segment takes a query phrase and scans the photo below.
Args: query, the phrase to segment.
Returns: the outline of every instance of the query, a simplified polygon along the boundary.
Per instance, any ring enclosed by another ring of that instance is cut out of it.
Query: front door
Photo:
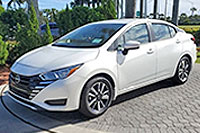
[[[120,37],[118,38],[117,43],[123,47],[123,43],[124,44],[129,41],[137,41],[141,43],[140,48],[135,50],[129,50],[127,55],[123,55],[122,51],[118,50],[117,54],[118,70],[119,83],[120,89],[126,89],[131,88],[140,84],[142,84],[153,79],[155,79],[156,75],[156,48],[154,44],[155,43],[150,43],[150,39],[148,29],[146,24],[141,24],[134,26],[130,29],[124,34]]]

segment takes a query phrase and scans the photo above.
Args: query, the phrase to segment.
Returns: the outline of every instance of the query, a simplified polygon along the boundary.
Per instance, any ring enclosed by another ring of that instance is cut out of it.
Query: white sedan
[[[188,80],[191,69],[196,59],[196,49],[195,40],[193,36],[184,32],[177,27],[169,23],[163,21],[146,19],[121,19],[119,20],[111,20],[92,23],[81,27],[73,31],[59,39],[50,45],[41,47],[26,54],[17,60],[12,67],[10,76],[9,85],[10,90],[9,94],[15,101],[35,110],[42,109],[50,111],[67,111],[78,110],[88,117],[93,117],[101,115],[108,109],[112,102],[117,96],[162,80],[169,79],[173,80],[177,84],[183,84]]]

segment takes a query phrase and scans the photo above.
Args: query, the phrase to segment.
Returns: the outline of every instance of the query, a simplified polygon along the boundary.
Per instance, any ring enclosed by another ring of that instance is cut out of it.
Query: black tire
[[[184,56],[184,58],[183,56],[179,62],[178,66],[177,67],[176,73],[173,78],[172,77],[174,83],[178,85],[186,83],[189,77],[190,71],[191,71],[191,67],[192,67],[190,59],[186,56]]]
[[[94,117],[101,115],[108,109],[111,104],[111,103],[113,99],[113,87],[110,82],[109,80],[104,77],[102,77],[98,76],[100,77],[95,77],[88,81],[83,89],[82,95],[81,96],[80,107],[79,111],[86,116],[91,118]],[[101,89],[98,89],[99,88]]]

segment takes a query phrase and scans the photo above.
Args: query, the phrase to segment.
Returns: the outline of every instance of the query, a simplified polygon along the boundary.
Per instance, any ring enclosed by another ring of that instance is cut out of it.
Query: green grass
[[[191,32],[200,30],[200,25],[182,25],[178,27],[186,31],[191,31]]]
[[[199,56],[199,58],[197,58],[196,63],[200,63],[200,51],[199,53],[198,51],[197,56]]]

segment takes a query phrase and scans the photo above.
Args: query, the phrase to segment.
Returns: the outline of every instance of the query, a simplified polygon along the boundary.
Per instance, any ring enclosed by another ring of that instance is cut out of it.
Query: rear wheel
[[[191,69],[191,63],[190,59],[186,56],[184,56],[179,62],[176,72],[175,76],[173,77],[173,81],[177,84],[184,84],[188,80]]]
[[[108,109],[111,104],[113,97],[113,88],[110,82],[110,81],[103,77],[96,77],[92,79],[86,84],[82,94],[81,99],[80,112],[85,115],[89,117],[93,117],[98,116],[102,114]]]

